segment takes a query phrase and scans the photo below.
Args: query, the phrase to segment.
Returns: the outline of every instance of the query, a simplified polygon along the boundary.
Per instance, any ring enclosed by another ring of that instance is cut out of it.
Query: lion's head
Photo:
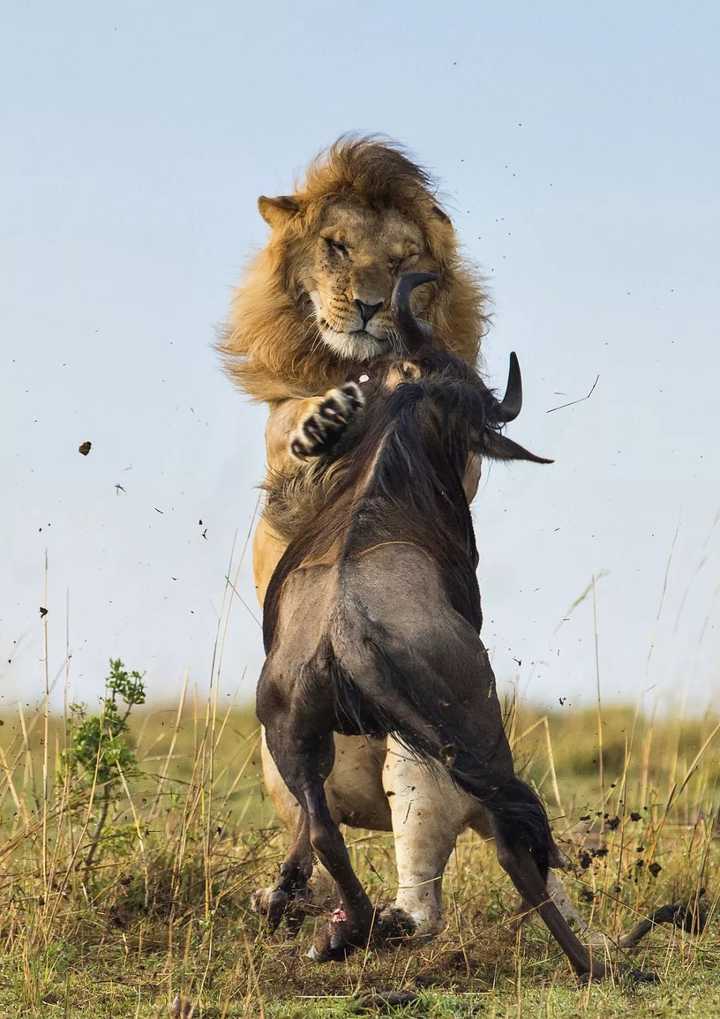
[[[259,210],[271,229],[269,242],[252,263],[247,276],[235,294],[230,320],[219,346],[232,378],[255,398],[269,400],[318,393],[346,375],[350,366],[392,351],[396,338],[388,305],[397,273],[411,269],[437,272],[439,283],[421,287],[414,297],[415,313],[431,322],[437,341],[470,362],[475,360],[486,323],[485,294],[474,272],[459,257],[453,224],[439,205],[430,176],[396,146],[373,139],[343,138],[315,160],[293,195],[259,199]]]

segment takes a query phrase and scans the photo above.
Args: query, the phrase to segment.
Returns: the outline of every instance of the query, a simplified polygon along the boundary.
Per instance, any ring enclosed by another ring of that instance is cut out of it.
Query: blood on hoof
[[[621,948],[634,948],[654,927],[664,924],[669,924],[677,928],[681,928],[690,934],[699,935],[704,929],[707,922],[709,911],[707,903],[702,894],[697,901],[692,901],[688,903],[678,902],[668,904],[657,909],[646,918],[637,923],[632,929],[620,939],[619,944]]]
[[[365,1011],[382,1012],[399,1007],[403,1008],[418,1001],[418,993],[407,991],[372,991],[358,997],[356,1001],[356,1007]]]
[[[578,974],[578,978],[581,983],[587,984],[593,981],[606,979],[614,973],[617,979],[628,984],[649,983],[659,983],[659,976],[653,970],[644,970],[628,967],[620,962],[614,969],[608,964],[598,961],[594,958],[591,965],[591,970],[583,974]]]

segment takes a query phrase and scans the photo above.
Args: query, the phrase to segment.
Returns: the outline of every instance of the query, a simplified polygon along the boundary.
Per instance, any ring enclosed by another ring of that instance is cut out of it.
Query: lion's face
[[[434,269],[420,229],[395,209],[375,210],[345,201],[333,203],[325,212],[305,249],[296,278],[311,303],[318,330],[323,342],[338,355],[348,360],[366,360],[391,350],[395,336],[389,303],[393,287],[399,273],[411,269]],[[430,295],[430,287],[423,287],[415,299],[415,312],[422,316]]]
[[[218,345],[233,380],[254,398],[273,401],[318,395],[347,379],[348,361],[364,362],[398,350],[389,304],[395,281],[401,272],[410,270],[436,272],[438,282],[420,287],[413,295],[413,312],[431,324],[437,345],[474,363],[487,319],[484,291],[471,266],[460,257],[454,227],[437,200],[435,186],[428,174],[397,147],[377,139],[344,137],[314,161],[292,194],[258,198],[259,211],[271,230],[267,244],[258,252],[234,296],[230,318]]]

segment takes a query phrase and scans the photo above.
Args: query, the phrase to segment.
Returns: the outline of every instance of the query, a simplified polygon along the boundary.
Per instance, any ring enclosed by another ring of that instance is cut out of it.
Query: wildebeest
[[[352,868],[343,838],[328,809],[323,783],[333,767],[334,732],[397,737],[415,756],[445,766],[455,782],[481,802],[489,817],[499,859],[528,907],[537,910],[579,974],[603,976],[606,965],[590,956],[546,893],[547,867],[563,865],[542,804],[535,792],[515,774],[492,669],[479,635],[482,620],[474,532],[462,480],[473,457],[544,461],[501,434],[501,425],[519,415],[522,398],[518,361],[512,354],[506,395],[499,401],[471,367],[434,347],[427,327],[412,315],[409,298],[414,287],[432,282],[432,275],[415,273],[400,278],[393,298],[397,329],[409,356],[375,365],[362,430],[346,457],[346,466],[327,487],[325,509],[288,548],[274,574],[264,605],[264,637],[267,656],[257,689],[257,715],[266,728],[268,748],[301,809],[299,827],[274,889],[260,895],[259,907],[274,925],[304,888],[311,873],[314,852],[336,882],[341,902],[312,952],[317,960],[338,959],[369,941],[373,925],[373,906]]]

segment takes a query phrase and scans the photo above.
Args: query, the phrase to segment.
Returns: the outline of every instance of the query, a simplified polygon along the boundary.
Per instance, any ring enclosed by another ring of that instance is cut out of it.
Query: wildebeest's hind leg
[[[292,933],[297,933],[305,915],[304,900],[308,892],[308,882],[313,872],[313,862],[309,831],[309,819],[305,810],[301,810],[294,839],[286,857],[280,868],[280,878],[273,887],[258,890],[251,896],[251,906],[254,911],[266,918],[271,931],[276,929],[283,918]]]
[[[299,726],[300,731],[284,730],[281,738],[267,725],[268,747],[286,784],[300,804],[306,819],[308,841],[318,858],[334,880],[341,898],[342,908],[335,911],[330,922],[310,954],[315,961],[341,960],[356,948],[364,947],[370,936],[373,920],[373,906],[354,872],[343,837],[330,812],[324,790],[324,782],[332,770],[334,751],[332,732],[319,734]]]

